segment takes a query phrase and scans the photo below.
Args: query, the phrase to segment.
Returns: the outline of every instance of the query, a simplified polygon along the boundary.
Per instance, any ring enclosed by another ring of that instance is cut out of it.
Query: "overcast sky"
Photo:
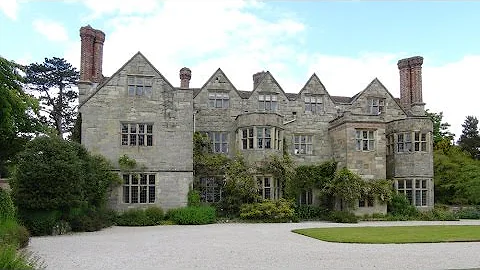
[[[0,56],[24,64],[42,62],[45,57],[63,57],[79,69],[80,47],[79,28],[88,24],[106,33],[103,74],[109,77],[138,51],[142,52],[173,85],[179,86],[178,70],[185,65],[192,70],[191,87],[201,87],[219,66],[239,90],[252,90],[252,73],[268,69],[286,92],[298,93],[311,75],[315,72],[331,95],[351,96],[364,89],[376,76],[394,96],[399,97],[399,81],[396,63],[401,58],[420,55],[425,58],[423,68],[423,97],[427,108],[434,112],[444,112],[444,120],[452,125],[451,129],[458,137],[462,130],[461,125],[468,114],[480,117],[480,87],[478,81],[480,74],[480,2],[377,2],[347,1],[337,2],[317,1],[313,2],[241,1],[211,1],[101,0],[31,1],[23,0],[0,0]]]

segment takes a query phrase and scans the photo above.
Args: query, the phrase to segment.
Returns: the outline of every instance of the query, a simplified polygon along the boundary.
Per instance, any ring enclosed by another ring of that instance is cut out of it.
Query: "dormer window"
[[[152,89],[153,79],[152,77],[140,76],[127,76],[128,88],[128,95],[131,96],[144,96],[151,97],[152,93]]]
[[[323,96],[305,96],[304,100],[305,102],[305,112],[309,112],[313,114],[317,114],[322,113],[324,109],[323,106]]]
[[[259,102],[259,110],[270,111],[276,111],[278,106],[277,99],[277,95],[275,94],[259,94],[258,100]]]
[[[381,98],[371,98],[368,100],[369,106],[369,111],[372,115],[373,114],[377,115],[385,112],[385,99]]]
[[[229,94],[225,92],[209,92],[209,107],[212,108],[229,108]]]

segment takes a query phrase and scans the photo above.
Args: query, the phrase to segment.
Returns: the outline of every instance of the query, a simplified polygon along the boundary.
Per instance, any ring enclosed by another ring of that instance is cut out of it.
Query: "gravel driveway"
[[[43,237],[32,237],[29,248],[41,257],[47,264],[47,269],[93,269],[97,270],[118,269],[465,269],[480,268],[480,242],[464,243],[410,244],[348,244],[324,242],[290,232],[292,229],[301,228],[344,226],[435,225],[439,224],[480,225],[480,221],[461,221],[457,222],[364,222],[357,224],[341,224],[318,222],[271,224],[217,224],[197,226],[114,227],[91,233],[78,233],[70,235]]]

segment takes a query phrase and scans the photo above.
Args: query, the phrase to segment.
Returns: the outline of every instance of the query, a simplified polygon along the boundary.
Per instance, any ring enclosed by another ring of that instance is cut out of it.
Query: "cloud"
[[[5,15],[13,20],[16,20],[17,18],[18,6],[18,2],[15,0],[4,0],[0,1],[0,9]]]
[[[128,0],[81,0],[81,2],[93,12],[85,20],[92,20],[102,16],[116,14],[121,15],[142,14],[146,14],[154,12],[159,6],[159,1],[153,0],[134,0],[136,1]]]
[[[32,24],[35,30],[46,37],[48,40],[53,41],[60,41],[60,42],[69,40],[68,39],[68,37],[67,32],[62,24],[59,23],[54,21],[48,20],[36,19],[38,20],[34,20]]]

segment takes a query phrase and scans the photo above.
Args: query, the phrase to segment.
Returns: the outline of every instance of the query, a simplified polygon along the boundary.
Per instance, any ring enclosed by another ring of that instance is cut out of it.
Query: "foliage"
[[[118,160],[118,164],[119,162],[120,169],[125,171],[134,169],[137,165],[136,160],[127,156],[128,155],[124,154]]]
[[[471,157],[475,159],[480,160],[480,138],[478,126],[478,119],[473,116],[467,116],[465,120],[464,124],[462,124],[463,129],[458,144],[462,150],[468,152],[471,156]]]
[[[443,209],[435,207],[435,208],[429,211],[424,212],[420,212],[418,216],[418,219],[422,220],[431,221],[454,221],[458,220],[458,218],[456,214],[446,209]]]
[[[458,204],[462,205],[467,204],[477,205],[480,204],[480,161],[472,159],[469,155],[456,146],[452,146],[448,151],[438,150],[434,151],[434,170],[435,196],[436,202],[447,204]]]
[[[234,159],[230,162],[226,172],[226,181],[222,198],[220,205],[227,214],[235,214],[239,213],[240,207],[243,204],[248,203],[252,203],[259,200],[259,196],[257,192],[257,189],[253,174],[251,170],[241,155],[237,154]]]
[[[426,226],[386,226],[364,227],[347,227],[298,229],[293,231],[294,232],[317,239],[331,242],[354,243],[388,244],[395,243],[424,243],[478,241],[480,240],[480,226],[463,225],[463,226],[430,225]]]
[[[281,186],[280,187],[286,197],[289,197],[287,187],[288,183],[292,182],[292,180],[295,174],[295,170],[293,162],[288,153],[284,153],[282,156],[272,155],[267,157],[257,165],[256,170],[258,172],[265,175],[272,175],[274,179],[278,180]]]
[[[18,223],[15,219],[7,219],[0,222],[0,246],[10,245],[15,246],[18,248],[25,248],[28,244],[30,235],[26,228]]]
[[[358,223],[358,217],[353,214],[353,213],[345,211],[332,211],[329,216],[329,220],[338,223]]]
[[[222,154],[217,154],[212,152],[211,142],[207,135],[199,132],[194,132],[194,149],[193,154],[194,174],[196,177],[203,176],[207,176],[224,175],[228,166],[230,159],[226,155]]]
[[[158,207],[150,207],[146,209],[130,209],[118,215],[116,222],[117,225],[122,226],[149,226],[160,225],[164,217],[164,214],[162,209]]]
[[[115,222],[116,218],[116,215],[114,211],[109,209],[104,208],[86,207],[76,208],[71,210],[67,218],[72,231],[76,232],[80,232],[87,231],[87,232],[96,231],[106,227],[112,226]]]
[[[480,206],[475,206],[477,207],[467,207],[463,208],[459,211],[456,214],[459,219],[480,219]]]
[[[306,205],[296,205],[294,209],[295,209],[295,214],[297,219],[300,220],[328,220],[329,214],[329,210],[326,208],[320,206]]]
[[[325,185],[333,180],[336,170],[337,166],[337,162],[333,161],[329,161],[316,165],[303,165],[296,167],[294,175],[287,185],[288,194],[291,194],[291,197],[294,198],[298,197],[301,191],[307,189],[318,188],[322,189]]]
[[[199,192],[196,190],[191,189],[188,193],[188,201],[187,205],[190,206],[200,206],[201,204],[201,198]]]
[[[382,179],[378,180],[370,181],[365,181],[364,186],[362,193],[362,197],[365,198],[372,197],[377,198],[381,201],[384,202],[388,202],[392,199],[393,195],[392,182],[393,181]]]
[[[16,248],[13,246],[7,245],[5,246],[0,246],[0,269],[20,269],[24,270],[35,269],[45,269],[46,267],[43,261],[41,261],[39,257],[30,252],[26,250],[22,250],[17,252]]]
[[[323,190],[324,193],[329,194],[338,198],[341,198],[349,209],[353,209],[357,200],[361,199],[363,194],[364,186],[365,181],[358,175],[352,172],[346,168],[342,168],[342,169],[336,172],[332,182],[327,182]]]
[[[452,145],[453,139],[456,135],[449,131],[450,124],[446,122],[442,122],[443,120],[443,112],[438,113],[430,112],[427,108],[426,113],[431,119],[433,123],[433,143],[434,149],[448,149]]]
[[[387,208],[388,213],[392,215],[392,216],[403,217],[408,218],[417,216],[418,212],[416,208],[409,201],[404,195],[400,194],[394,194],[390,202],[388,203]]]
[[[52,227],[61,224],[61,220],[74,223],[75,230],[91,230],[91,228],[98,228],[110,222],[99,216],[106,212],[102,210],[106,204],[110,189],[121,182],[118,175],[112,171],[112,166],[106,159],[100,156],[91,155],[84,147],[76,143],[65,141],[57,137],[50,138],[46,137],[38,137],[27,144],[25,150],[19,154],[17,166],[11,183],[13,199],[22,214],[20,217],[24,220],[26,226],[35,235],[52,234]],[[72,215],[73,211],[77,215]],[[85,227],[81,228],[83,223]]]
[[[44,123],[54,127],[60,137],[62,137],[64,133],[72,130],[75,121],[76,111],[75,103],[79,94],[73,88],[79,78],[79,72],[72,65],[62,58],[52,57],[54,58],[46,58],[42,64],[34,63],[27,66],[26,71],[26,82],[29,88],[39,94],[42,110],[48,113],[49,118],[43,117],[40,118]]]
[[[60,222],[61,218],[61,212],[56,210],[37,210],[31,211],[21,210],[19,213],[19,217],[22,222],[33,236],[47,235],[51,235],[55,226]]]
[[[278,200],[266,200],[262,202],[257,203],[245,204],[242,205],[240,211],[240,217],[243,219],[255,220],[259,220],[271,222],[285,222],[290,221],[295,218],[295,212],[293,202],[289,201],[285,199],[280,199]]]
[[[82,118],[81,113],[78,113],[73,126],[72,132],[69,139],[72,141],[79,143],[81,143],[81,130]]]
[[[166,218],[180,225],[198,225],[215,223],[216,219],[216,213],[215,208],[208,206],[190,206],[186,207],[173,209],[170,209],[167,213]]]
[[[32,133],[42,131],[42,127],[37,119],[39,111],[38,102],[35,98],[25,93],[22,88],[23,79],[19,73],[19,65],[0,57],[0,150],[0,176],[4,176],[8,174],[7,167],[16,153],[20,152],[23,148],[24,144],[31,138]]]
[[[5,221],[3,220],[15,219],[16,217],[16,209],[14,204],[8,192],[7,191],[0,188],[0,222]]]

